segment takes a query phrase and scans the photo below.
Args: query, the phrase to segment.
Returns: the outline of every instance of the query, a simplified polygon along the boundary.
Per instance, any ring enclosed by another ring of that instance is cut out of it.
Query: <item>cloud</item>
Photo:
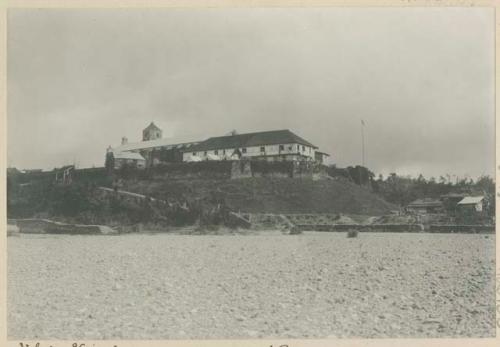
[[[105,148],[110,144],[118,144],[122,135],[138,141],[143,127],[153,120],[170,136],[197,135],[201,138],[224,134],[234,128],[240,132],[288,128],[319,146],[340,166],[360,164],[361,158],[360,118],[366,120],[366,163],[375,172],[401,171],[432,176],[448,173],[477,175],[494,172],[494,58],[493,11],[487,8],[371,9],[356,8],[289,9],[135,10],[8,10],[8,157],[10,163],[22,168],[37,167],[47,168],[65,164],[73,157],[83,166],[102,165]]]

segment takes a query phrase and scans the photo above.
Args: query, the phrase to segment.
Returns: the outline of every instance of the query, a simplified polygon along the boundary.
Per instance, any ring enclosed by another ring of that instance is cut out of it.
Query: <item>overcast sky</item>
[[[342,167],[361,163],[361,119],[365,120],[366,165],[376,173],[423,174],[428,177],[449,174],[476,176],[494,173],[494,18],[492,9],[466,8],[289,9],[42,10],[8,10],[8,164],[20,168],[51,168],[75,162],[81,167],[103,166],[106,146],[119,144],[122,135],[139,142],[143,128],[153,121],[163,129],[165,137],[206,137],[225,134],[234,128],[240,133],[263,130],[290,129],[331,155],[331,161]]]

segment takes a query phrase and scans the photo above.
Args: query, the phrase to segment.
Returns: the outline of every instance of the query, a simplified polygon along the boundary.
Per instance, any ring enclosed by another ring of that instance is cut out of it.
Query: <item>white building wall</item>
[[[253,158],[251,157],[268,156],[276,155],[299,154],[314,160],[315,156],[315,149],[312,147],[293,143],[295,144],[270,145],[260,146],[256,146],[240,148],[240,152],[242,153],[242,157]],[[196,152],[183,152],[183,161],[187,161],[187,157],[195,155],[205,160],[209,154],[217,156],[222,160],[225,158],[229,159],[234,152],[236,148],[224,149]],[[261,147],[264,147],[265,151],[261,152]],[[283,148],[280,150],[280,145]]]

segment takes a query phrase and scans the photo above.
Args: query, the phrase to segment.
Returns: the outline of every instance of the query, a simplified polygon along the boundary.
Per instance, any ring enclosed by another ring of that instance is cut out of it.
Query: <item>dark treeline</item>
[[[443,195],[457,193],[457,194],[478,195],[484,196],[494,211],[495,182],[490,176],[482,176],[474,180],[470,178],[459,178],[448,175],[426,179],[422,174],[417,177],[403,176],[393,173],[384,178],[381,174],[377,176],[366,167],[358,166],[350,166],[346,168],[338,168],[334,165],[328,167],[329,175],[335,177],[344,177],[359,185],[368,187],[375,193],[379,194],[387,201],[401,206],[405,206],[409,203],[417,199],[426,198],[439,198]]]
[[[205,227],[224,225],[230,227],[240,226],[239,221],[232,218],[223,198],[215,192],[205,197],[194,200],[185,199],[167,204],[154,203],[147,195],[145,199],[134,201],[124,199],[118,194],[114,194],[108,197],[103,196],[98,186],[113,186],[113,177],[102,175],[90,178],[77,176],[70,184],[61,184],[54,181],[54,175],[42,174],[27,176],[23,174],[8,175],[7,184],[7,212],[8,218],[18,219],[27,218],[47,218],[70,223],[117,225],[134,225],[140,223],[148,223],[159,227],[199,225]]]

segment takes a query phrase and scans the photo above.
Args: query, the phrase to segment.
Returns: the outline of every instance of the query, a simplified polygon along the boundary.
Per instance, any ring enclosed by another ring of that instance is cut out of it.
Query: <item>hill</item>
[[[128,225],[139,223],[149,223],[165,225],[220,224],[226,224],[231,211],[250,213],[301,214],[329,213],[374,216],[385,215],[396,207],[374,194],[367,188],[361,187],[343,178],[325,178],[316,180],[311,178],[259,177],[232,179],[222,175],[209,177],[157,176],[144,173],[126,176],[119,173],[109,174],[103,169],[76,170],[70,184],[62,184],[55,180],[54,172],[32,175],[24,174],[8,175],[7,213],[9,218],[48,218],[66,222],[74,222],[84,224]],[[113,193],[115,189],[128,194],[129,198]],[[114,188],[105,193],[100,187]]]
[[[187,201],[211,199],[215,198],[219,201],[224,201],[229,208],[236,211],[255,213],[338,213],[372,215],[382,215],[388,213],[396,207],[385,201],[367,189],[343,179],[324,179],[318,180],[290,178],[246,178],[242,179],[202,179],[146,180],[121,180],[120,189],[146,195],[163,200],[176,201]]]

